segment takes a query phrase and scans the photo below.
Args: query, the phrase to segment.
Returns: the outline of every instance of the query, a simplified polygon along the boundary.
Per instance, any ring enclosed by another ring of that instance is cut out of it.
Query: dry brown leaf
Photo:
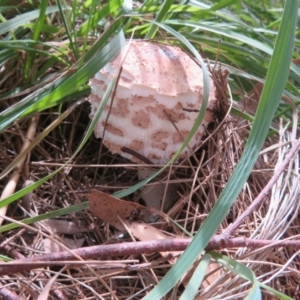
[[[162,239],[169,238],[169,236],[165,235],[162,231],[156,228],[149,224],[146,224],[142,222],[132,222],[124,221],[126,222],[126,226],[130,229],[132,235],[136,238],[142,241],[146,241]]]
[[[91,190],[90,194],[85,195],[89,201],[89,210],[99,217],[99,218],[115,227],[116,228],[121,231],[125,230],[123,223],[119,220],[122,219],[126,224],[131,223],[137,221],[148,223],[153,223],[163,219],[167,220],[163,213],[153,208],[143,206],[137,203],[135,203],[118,199],[103,192],[96,190]]]
[[[56,280],[59,275],[60,275],[61,271],[57,273],[56,274],[56,275],[51,278],[43,289],[41,293],[38,297],[37,300],[47,300],[49,298],[49,294],[52,286],[53,284]]]
[[[160,230],[154,227],[150,224],[160,219],[165,218],[163,213],[153,208],[145,207],[137,203],[121,200],[113,197],[107,194],[97,190],[91,190],[91,193],[86,195],[89,200],[89,210],[106,222],[107,222],[121,231],[123,231],[127,228],[134,237],[141,241],[147,241],[170,238],[170,237],[166,235]],[[167,252],[164,252],[160,254],[165,257],[170,255],[171,253]],[[182,253],[180,252],[171,252],[173,256]]]

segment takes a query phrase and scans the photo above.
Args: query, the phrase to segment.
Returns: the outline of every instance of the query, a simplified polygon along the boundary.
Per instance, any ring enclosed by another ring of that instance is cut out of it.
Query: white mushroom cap
[[[92,106],[91,117],[94,115],[109,83],[118,70],[119,65],[123,62],[122,69],[115,95],[111,107],[111,98],[107,103],[105,108],[95,128],[95,136],[103,139],[103,143],[111,152],[119,154],[133,161],[139,161],[130,154],[121,151],[121,147],[128,147],[156,164],[165,164],[177,151],[190,131],[196,119],[203,100],[203,74],[201,69],[192,58],[178,47],[162,44],[143,41],[131,41],[116,58],[99,71],[91,81],[92,92],[90,97],[90,101]],[[181,158],[191,155],[190,150],[198,146],[208,124],[213,120],[216,101],[215,86],[211,80],[211,89],[206,113],[203,121],[187,148],[181,153]],[[103,137],[104,127],[105,132]]]

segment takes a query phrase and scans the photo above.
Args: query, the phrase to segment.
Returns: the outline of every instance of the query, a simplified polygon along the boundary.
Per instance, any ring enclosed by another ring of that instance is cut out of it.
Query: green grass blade
[[[0,35],[2,35],[16,28],[36,19],[39,18],[40,10],[34,10],[16,17],[5,22],[1,24],[0,25]],[[59,10],[58,6],[51,6],[53,7],[48,7],[45,12],[46,16],[48,14],[54,13],[59,11]],[[71,8],[67,6],[63,9],[71,9]]]
[[[94,19],[95,15],[97,15],[97,11],[96,8],[97,4],[95,0],[92,0],[92,2],[90,6],[89,13],[89,17],[87,23],[87,29],[85,33],[84,38],[83,49],[87,49],[86,48],[88,41],[89,34],[91,31],[93,27],[92,27],[92,23]],[[101,21],[102,19],[104,17],[101,17]],[[95,25],[97,24],[93,25],[93,26],[97,26]]]
[[[23,220],[22,219],[22,223],[27,224],[31,224],[36,222],[58,217],[69,214],[75,213],[83,210],[84,209],[88,209],[89,203],[90,202],[85,202],[83,203],[71,206],[40,215],[33,217],[27,218]],[[0,227],[0,233],[3,233],[7,231],[15,229],[20,227],[20,225],[15,223],[9,223],[11,224],[4,225]],[[24,192],[21,194],[25,195],[29,192]],[[32,190],[32,186],[30,186],[28,190]]]
[[[180,154],[186,147],[194,135],[196,131],[202,122],[206,111],[207,102],[209,97],[210,86],[209,75],[206,65],[202,58],[190,42],[186,38],[176,31],[168,26],[164,24],[158,23],[154,20],[153,23],[170,33],[185,45],[193,54],[201,66],[203,73],[203,88],[204,86],[203,95],[203,100],[202,105],[197,118],[195,122],[188,135],[184,141],[182,145],[169,162],[162,168],[149,177],[125,190],[115,193],[114,196],[118,198],[122,198],[126,196],[131,194],[143,186],[154,178],[162,172],[171,164],[175,161]]]
[[[47,176],[21,190],[16,193],[5,199],[1,200],[0,207],[6,206],[16,200],[20,198],[39,186],[51,178],[59,172],[64,168],[66,164],[70,163],[74,158],[81,150],[93,132],[95,126],[108,100],[116,82],[116,77],[110,83],[97,110],[94,117],[85,134],[80,144],[70,159],[63,165],[55,171]],[[112,50],[119,52],[125,44],[125,39],[122,31],[106,46],[112,53]],[[11,165],[1,174],[0,178],[4,176],[12,169],[13,165]],[[60,118],[64,118],[71,112],[72,108],[69,108]],[[69,209],[77,211],[78,206],[72,206],[74,207],[69,207]],[[81,209],[87,207],[87,203],[81,204]],[[65,212],[66,210],[59,210],[55,212],[60,214],[64,211]],[[37,143],[41,139],[39,136],[36,139]],[[5,229],[0,226],[0,231]],[[36,144],[34,141],[32,147]],[[48,217],[49,219],[49,214],[46,214]],[[19,157],[15,160],[18,161]],[[50,131],[46,132],[49,133]]]
[[[249,293],[247,297],[244,299],[251,300],[258,300],[262,299],[261,296],[260,286],[252,270],[230,258],[222,254],[215,252],[211,252],[212,257],[218,262],[222,264],[225,267],[232,272],[249,281],[252,283],[252,288]]]
[[[65,12],[64,5],[61,4],[61,0],[58,0],[57,2],[62,20],[68,37],[70,44],[71,47],[76,58],[77,60],[79,57],[78,49],[77,47],[76,40],[73,40],[73,37],[70,28],[69,23],[70,25],[70,17],[71,11],[66,11],[66,14]],[[73,12],[73,9],[72,10]]]
[[[123,35],[122,32],[114,38],[110,43],[106,45],[106,49],[102,49],[102,50],[99,54],[94,60],[101,61],[102,56],[101,55],[103,50],[106,52],[114,53],[115,56],[121,49],[125,44],[125,40]],[[78,153],[85,143],[90,135],[91,135],[93,128],[90,127],[85,135],[84,139],[83,140],[78,148],[73,155],[73,157]],[[15,164],[15,163],[13,163],[5,169],[0,175],[0,179],[7,175],[9,171],[11,171]],[[62,114],[60,121],[61,121],[64,117],[65,119],[72,110],[72,106],[71,108],[67,110],[64,114]],[[57,124],[54,122],[47,131],[46,134],[48,134]],[[32,147],[33,147],[42,139],[38,136],[36,139],[36,142],[33,142]],[[4,206],[8,198],[1,201],[1,206]],[[101,108],[105,103],[105,101],[101,101]],[[21,157],[19,157],[18,156],[15,160],[17,163],[20,158]],[[93,120],[92,125],[95,126],[95,120]],[[61,171],[62,167],[58,169]],[[52,177],[47,177],[47,179],[51,178]],[[38,186],[34,185],[36,189],[36,187]],[[111,90],[108,91],[111,92]]]
[[[34,41],[38,41],[43,24],[45,19],[48,2],[48,0],[42,0],[40,6],[40,11],[39,16],[34,29],[33,33],[32,38]],[[27,57],[24,70],[24,75],[23,77],[25,81],[26,82],[34,80],[34,78],[30,78],[30,75],[33,62],[35,58],[35,52],[31,52]]]
[[[295,30],[297,25],[297,16],[300,0],[295,1],[287,1],[285,7],[269,68],[265,84],[259,104],[255,120],[242,156],[237,166],[226,187],[220,196],[218,201],[207,218],[191,243],[177,262],[159,283],[144,299],[149,300],[154,300],[161,299],[167,292],[171,290],[189,268],[195,261],[199,255],[205,248],[209,241],[216,231],[220,224],[227,214],[249,176],[254,165],[268,133],[269,128],[278,105],[288,77],[294,43]]]
[[[262,283],[259,283],[261,288],[262,288],[268,291],[276,296],[281,300],[292,300],[294,299],[278,291],[273,288]]]
[[[180,300],[186,300],[195,299],[196,295],[198,292],[200,286],[204,278],[211,259],[211,255],[209,253],[205,253],[203,257],[194,272],[191,278],[182,295],[179,299]]]
[[[219,10],[235,3],[239,3],[241,1],[237,0],[225,0],[221,1],[210,8],[210,10],[215,11]]]
[[[103,46],[115,31],[120,28],[121,23],[120,21],[114,23],[112,27],[107,31],[91,49],[90,51],[83,60],[85,64],[71,75],[67,75],[66,77],[57,79],[57,81],[31,94],[16,104],[3,111],[0,115],[0,132],[3,130],[18,118],[22,116],[41,111],[59,104],[63,103],[66,98],[75,91],[79,91],[84,87],[83,85],[93,76],[109,61],[114,58],[120,50],[121,44],[123,45],[124,39],[122,43],[119,39],[113,39],[112,42],[116,44],[113,48],[110,44]]]
[[[164,23],[171,25],[178,25],[190,27],[194,28],[193,33],[200,31],[207,31],[215,34],[219,36],[223,36],[231,39],[235,39],[235,40],[260,50],[270,55],[272,54],[272,48],[264,43],[261,42],[255,39],[231,30],[227,29],[223,29],[219,27],[214,25],[210,25],[206,23],[188,21],[180,20],[168,20]]]
[[[155,19],[155,22],[159,23],[160,22],[164,19],[174,1],[175,0],[165,0]],[[148,31],[146,35],[146,39],[152,39],[155,35],[157,31],[158,27],[157,24],[153,23],[152,24],[149,31]]]
[[[93,132],[93,130],[101,114],[112,91],[116,81],[114,78],[110,83],[96,112],[95,115],[80,144],[70,159],[63,165],[55,171],[47,176],[32,184],[5,199],[1,200],[0,207],[6,206],[25,195],[42,184],[47,181],[62,170],[66,164],[70,163],[74,158],[80,151],[87,141]],[[79,205],[72,206],[65,209],[56,210],[56,211],[32,218],[26,219],[26,224],[52,217],[56,217],[67,213],[79,211],[83,209],[88,207],[88,201]],[[10,224],[5,226],[0,227],[0,233],[10,229],[19,227],[18,224]],[[17,157],[15,161],[5,170],[2,173],[0,177],[4,176],[11,170],[21,157]],[[28,150],[27,148],[27,152],[39,142],[46,135],[42,132],[41,137],[39,135]],[[71,113],[72,109],[70,109],[60,116],[60,121],[65,118]],[[45,133],[48,134],[54,125],[57,126],[58,124],[54,123],[52,127]]]
[[[107,17],[111,14],[113,14],[117,12],[117,11],[121,9],[121,2],[123,1],[117,0],[111,0],[100,9],[102,10],[95,10],[93,14],[89,16],[89,20],[84,22],[80,27],[77,33],[77,36],[84,36],[87,38],[89,34],[90,30],[95,29],[99,22]]]

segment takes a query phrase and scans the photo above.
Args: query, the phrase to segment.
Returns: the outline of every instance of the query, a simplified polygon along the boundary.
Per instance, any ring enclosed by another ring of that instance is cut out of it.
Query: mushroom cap
[[[122,70],[113,100],[109,99],[103,111],[95,128],[95,136],[103,139],[103,143],[111,152],[119,154],[135,162],[140,161],[127,152],[122,152],[121,147],[129,148],[157,164],[165,164],[178,150],[190,131],[198,115],[203,99],[203,73],[199,65],[187,54],[178,47],[164,44],[144,41],[130,41],[117,57],[100,70],[90,82],[92,91],[89,99],[92,107],[90,116],[93,117],[109,83],[122,63]],[[199,145],[209,123],[213,121],[215,108],[217,99],[214,85],[212,81],[206,113],[202,123],[186,149],[181,154],[180,159],[189,156],[192,150]]]

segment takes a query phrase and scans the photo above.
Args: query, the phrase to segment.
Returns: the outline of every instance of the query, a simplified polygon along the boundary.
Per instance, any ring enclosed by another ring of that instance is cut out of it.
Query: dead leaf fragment
[[[43,223],[50,227],[54,233],[63,234],[74,234],[87,232],[91,230],[91,229],[85,226],[68,221],[64,220],[50,219],[46,220],[44,220]]]
[[[140,241],[149,241],[170,238],[169,236],[163,233],[160,229],[156,228],[150,224],[160,219],[168,219],[165,215],[159,211],[153,208],[143,206],[137,203],[135,203],[118,199],[97,190],[91,190],[91,193],[85,196],[89,199],[89,210],[101,219],[115,227],[121,231],[128,230],[130,234]],[[165,257],[171,254],[174,256],[180,254],[181,252],[164,252],[160,254]]]
[[[37,300],[47,300],[49,298],[49,294],[52,286],[55,281],[62,271],[62,269],[60,272],[56,273],[56,275],[51,278],[46,285],[39,296],[38,296]]]
[[[163,219],[167,220],[163,213],[153,208],[145,207],[137,203],[135,203],[118,199],[103,192],[96,190],[91,190],[90,194],[85,195],[89,201],[89,210],[101,219],[106,222],[110,224],[119,230],[124,231],[124,226],[120,219],[124,221],[133,222],[140,221],[138,222],[153,223]]]

